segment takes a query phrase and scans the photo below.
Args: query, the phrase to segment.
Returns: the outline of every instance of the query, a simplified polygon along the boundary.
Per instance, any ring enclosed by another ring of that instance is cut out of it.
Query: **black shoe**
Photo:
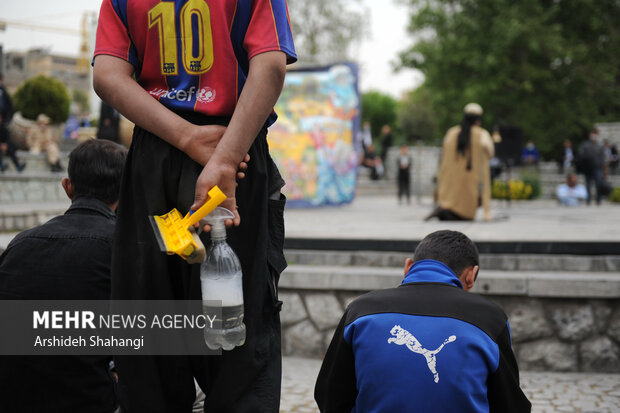
[[[0,172],[2,172],[3,173],[7,168],[8,170],[8,165],[6,165],[3,163],[1,164],[0,165]]]
[[[26,167],[26,162],[22,162],[17,165],[17,170],[20,174]]]

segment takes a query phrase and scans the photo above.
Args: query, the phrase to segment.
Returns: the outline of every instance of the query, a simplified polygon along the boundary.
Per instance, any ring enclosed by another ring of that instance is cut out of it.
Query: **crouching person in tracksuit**
[[[405,261],[405,277],[400,287],[368,293],[357,299],[348,306],[335,332],[317,379],[314,398],[322,412],[530,412],[531,404],[520,388],[518,367],[511,346],[510,331],[506,315],[497,305],[478,295],[468,293],[477,278],[479,258],[477,247],[466,235],[454,231],[437,231],[424,238],[415,250],[413,258]]]

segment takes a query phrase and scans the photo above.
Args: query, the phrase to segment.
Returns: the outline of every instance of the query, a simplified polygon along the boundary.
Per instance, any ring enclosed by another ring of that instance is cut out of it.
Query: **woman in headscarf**
[[[436,217],[442,220],[474,220],[479,205],[483,206],[485,220],[491,220],[490,205],[490,197],[491,193],[489,161],[494,154],[494,144],[489,132],[481,127],[482,107],[476,103],[470,103],[464,107],[464,115],[461,125],[450,128],[444,138],[438,178],[438,207],[426,219]]]

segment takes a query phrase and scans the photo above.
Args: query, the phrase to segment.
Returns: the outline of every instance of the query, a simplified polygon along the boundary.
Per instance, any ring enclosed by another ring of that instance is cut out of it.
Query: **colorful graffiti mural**
[[[358,72],[357,66],[353,64],[338,64],[327,67],[306,70],[295,70],[287,72],[284,89],[275,109],[278,114],[278,120],[270,129],[268,136],[270,151],[286,183],[283,190],[289,201],[286,205],[296,207],[305,207],[348,203],[352,201],[355,193],[356,177],[358,158],[355,139],[359,123],[360,109],[360,100],[357,86]]]

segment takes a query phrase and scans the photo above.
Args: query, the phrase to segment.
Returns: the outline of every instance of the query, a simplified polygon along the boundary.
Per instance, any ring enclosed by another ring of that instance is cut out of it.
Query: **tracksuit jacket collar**
[[[406,275],[401,285],[412,283],[442,283],[452,285],[463,289],[461,282],[452,270],[442,262],[428,259],[419,261],[414,264]]]

